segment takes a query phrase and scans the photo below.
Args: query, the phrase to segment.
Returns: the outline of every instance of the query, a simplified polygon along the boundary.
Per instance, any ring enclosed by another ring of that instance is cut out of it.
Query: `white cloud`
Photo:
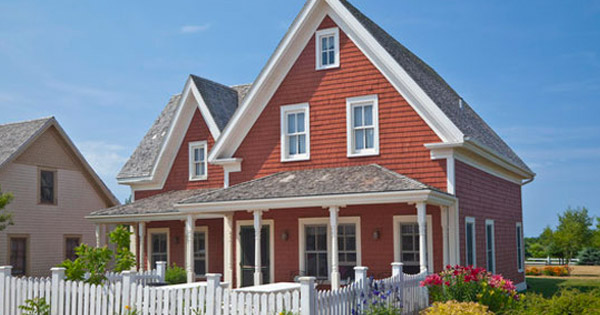
[[[205,31],[209,29],[211,25],[209,24],[205,24],[201,25],[185,25],[180,28],[180,32],[185,34],[196,33]]]
[[[119,145],[107,143],[103,141],[83,141],[76,144],[88,162],[105,182],[109,182],[114,181],[117,174],[128,158],[125,152],[126,148]]]

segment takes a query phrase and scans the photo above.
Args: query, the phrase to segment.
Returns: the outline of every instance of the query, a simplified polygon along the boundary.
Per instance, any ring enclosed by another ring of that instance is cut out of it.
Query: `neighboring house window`
[[[168,262],[168,232],[160,232],[150,232],[150,268],[156,269],[156,263],[160,261]]]
[[[282,106],[281,109],[281,161],[287,161],[308,160],[310,157],[310,129],[309,104],[307,103],[302,104]]]
[[[10,264],[13,268],[12,269],[12,276],[22,276],[26,274],[28,260],[27,253],[27,237],[10,237]]]
[[[332,28],[320,30],[316,32],[316,69],[319,70],[335,68],[339,67],[340,62],[339,45],[339,28]]]
[[[378,155],[379,153],[379,137],[378,114],[378,99],[377,95],[366,96],[347,99],[347,151],[348,157]]]
[[[329,275],[328,276],[327,241],[327,225],[309,225],[305,227],[305,257],[306,275],[315,277],[319,279],[327,279]]]
[[[466,266],[476,266],[476,247],[475,224],[475,218],[471,217],[467,217],[465,220],[465,240],[466,244],[465,248],[466,256]]]
[[[487,270],[493,273],[497,272],[496,271],[495,260],[495,245],[494,220],[486,220],[486,246]]]
[[[203,180],[207,179],[207,141],[189,142],[189,180]]]
[[[523,258],[523,240],[522,223],[518,222],[516,225],[517,255],[517,262],[518,270],[519,272],[523,272],[523,267],[524,263]]]
[[[349,278],[354,279],[354,269],[357,265],[357,257],[356,234],[356,224],[340,224],[338,227],[338,253],[339,272],[342,280]]]
[[[47,204],[56,204],[56,173],[55,171],[44,170],[40,170],[40,203]]]
[[[76,247],[80,246],[81,242],[81,237],[77,236],[69,236],[65,238],[65,257],[66,259],[74,261],[78,257],[75,250]]]
[[[207,234],[205,230],[201,231],[196,231],[194,235],[194,271],[196,275],[200,276],[204,276],[207,271],[207,251],[206,253],[207,245]]]

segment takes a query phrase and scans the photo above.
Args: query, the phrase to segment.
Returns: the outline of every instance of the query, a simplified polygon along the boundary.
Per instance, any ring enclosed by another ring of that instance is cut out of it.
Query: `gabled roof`
[[[80,164],[92,179],[92,183],[98,187],[107,203],[111,205],[118,205],[120,203],[88,163],[54,117],[48,117],[39,119],[0,125],[0,168],[4,167],[19,156],[46,131],[53,126],[66,144],[68,149],[72,151]]]
[[[219,129],[222,131],[229,121],[238,106],[238,91],[232,88],[194,75],[190,75],[202,97]]]

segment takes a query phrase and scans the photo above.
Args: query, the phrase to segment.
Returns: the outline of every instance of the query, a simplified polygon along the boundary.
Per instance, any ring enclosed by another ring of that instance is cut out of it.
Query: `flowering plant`
[[[386,284],[381,281],[376,281],[371,277],[368,281],[368,287],[366,291],[360,294],[360,304],[350,313],[353,315],[400,315],[402,310],[401,307],[402,301],[398,285],[394,285]]]
[[[425,280],[421,282],[421,286],[425,286],[429,289],[433,302],[443,302],[454,300],[460,302],[478,302],[489,307],[490,311],[497,313],[501,313],[506,310],[514,307],[519,298],[516,288],[510,280],[505,279],[500,275],[494,275],[488,272],[483,268],[475,268],[471,266],[466,267],[458,266],[447,266],[445,270],[439,273],[428,276]]]

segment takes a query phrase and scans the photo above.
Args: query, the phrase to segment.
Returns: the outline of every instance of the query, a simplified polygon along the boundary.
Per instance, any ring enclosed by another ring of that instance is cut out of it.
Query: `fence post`
[[[392,268],[392,282],[393,290],[397,291],[398,296],[397,297],[400,302],[400,307],[403,307],[404,303],[404,293],[403,295],[404,282],[403,263],[401,262],[394,262],[391,264]]]
[[[214,315],[216,307],[220,307],[220,305],[215,305],[217,288],[220,286],[220,282],[221,274],[206,274],[207,282],[207,295],[206,302],[207,300],[206,309],[206,315]]]
[[[300,304],[301,310],[300,315],[316,315],[316,301],[317,297],[316,294],[315,281],[316,277],[300,277],[299,280],[301,284],[300,293],[300,300],[301,306]]]
[[[61,267],[55,267],[51,269],[51,315],[59,315],[59,302],[60,304],[59,297],[59,283],[64,280],[65,274],[65,268]]]
[[[122,308],[125,308],[125,306],[131,306],[136,302],[134,301],[130,301],[131,295],[131,288],[133,283],[135,283],[136,279],[136,272],[134,271],[123,271],[122,274]]]
[[[160,262],[156,262],[156,269],[159,280],[158,282],[163,283],[165,282],[165,277],[167,266],[167,262],[163,261],[158,261]]]
[[[11,277],[12,271],[12,266],[0,266],[0,311],[4,314],[9,314],[9,307],[8,303],[9,291],[10,289],[8,285],[10,282],[6,280]]]

